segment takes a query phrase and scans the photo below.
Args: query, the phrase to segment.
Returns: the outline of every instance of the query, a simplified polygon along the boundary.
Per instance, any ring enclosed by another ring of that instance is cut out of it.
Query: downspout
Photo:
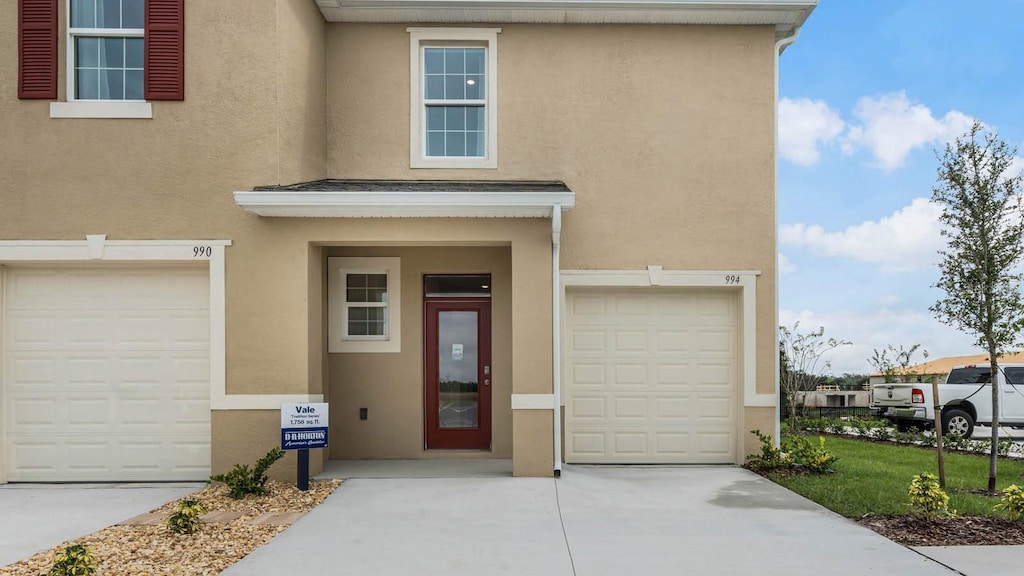
[[[775,403],[774,435],[776,446],[780,441],[780,419],[781,415],[780,384],[779,329],[779,280],[780,274],[778,253],[779,241],[778,205],[779,127],[779,61],[783,50],[788,46],[794,43],[799,35],[800,28],[796,26],[791,34],[778,40],[775,44],[774,73],[774,100],[775,104],[774,125],[774,180],[775,244],[776,256],[774,280],[774,345],[773,349],[774,363],[774,387]]]
[[[553,403],[554,443],[553,447],[554,461],[553,473],[556,478],[560,477],[562,468],[561,441],[562,430],[561,411],[560,312],[560,243],[561,221],[561,205],[555,204],[552,209],[552,329]]]

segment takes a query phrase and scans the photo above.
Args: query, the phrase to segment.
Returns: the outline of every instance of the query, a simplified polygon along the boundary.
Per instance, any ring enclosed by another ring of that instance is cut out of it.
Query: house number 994
[[[208,258],[212,256],[212,246],[193,246],[193,258]]]
[[[725,284],[730,285],[735,285],[740,283],[740,276],[736,275],[725,275]]]

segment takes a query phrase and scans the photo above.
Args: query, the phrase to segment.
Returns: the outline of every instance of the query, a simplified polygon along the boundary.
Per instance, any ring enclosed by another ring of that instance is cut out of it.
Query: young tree
[[[797,426],[797,404],[799,400],[799,392],[812,389],[821,377],[821,374],[830,370],[831,360],[822,361],[822,356],[831,351],[850,342],[824,337],[824,328],[820,327],[815,331],[800,333],[798,321],[791,328],[783,325],[779,327],[779,343],[781,360],[780,379],[780,387],[789,408],[790,430],[795,431]]]
[[[989,353],[992,373],[992,442],[987,490],[994,491],[996,487],[1000,376],[997,359],[1016,344],[1024,321],[1024,305],[1020,291],[1021,276],[1018,267],[1024,253],[1024,222],[1021,199],[1022,173],[1009,174],[1016,151],[977,121],[969,131],[946,146],[938,168],[938,180],[932,199],[944,209],[940,219],[947,242],[947,248],[941,251],[940,278],[937,284],[946,294],[930,308],[939,320],[977,337],[977,343]]]
[[[913,363],[913,356],[920,347],[920,344],[914,344],[909,348],[905,348],[900,344],[898,348],[890,344],[884,349],[873,349],[873,356],[868,359],[869,364],[879,372],[887,383],[919,381],[921,376],[920,372]],[[922,356],[926,361],[929,355],[927,350],[922,350]]]

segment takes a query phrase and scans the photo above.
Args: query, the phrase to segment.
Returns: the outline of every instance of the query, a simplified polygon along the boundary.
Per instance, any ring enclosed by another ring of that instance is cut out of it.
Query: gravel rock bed
[[[99,568],[98,576],[137,576],[158,575],[202,576],[218,574],[288,527],[281,525],[251,525],[250,521],[264,514],[286,512],[307,512],[319,504],[340,485],[340,480],[312,481],[308,492],[300,492],[294,485],[273,481],[267,482],[267,494],[234,500],[227,496],[227,487],[222,484],[213,484],[189,495],[200,500],[211,512],[229,510],[240,512],[242,516],[226,524],[206,523],[198,533],[190,535],[173,534],[163,525],[116,525],[60,545],[22,561],[0,568],[0,576],[38,576],[50,569],[57,553],[72,544],[85,544],[94,552]],[[177,501],[171,501],[154,511],[170,513],[177,507]]]

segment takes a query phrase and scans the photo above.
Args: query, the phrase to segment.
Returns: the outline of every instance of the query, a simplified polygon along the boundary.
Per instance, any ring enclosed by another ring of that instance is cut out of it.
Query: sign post
[[[298,490],[305,491],[309,489],[309,449],[316,448],[326,448],[328,444],[328,403],[284,403],[281,408],[281,450],[298,450],[297,477]]]

